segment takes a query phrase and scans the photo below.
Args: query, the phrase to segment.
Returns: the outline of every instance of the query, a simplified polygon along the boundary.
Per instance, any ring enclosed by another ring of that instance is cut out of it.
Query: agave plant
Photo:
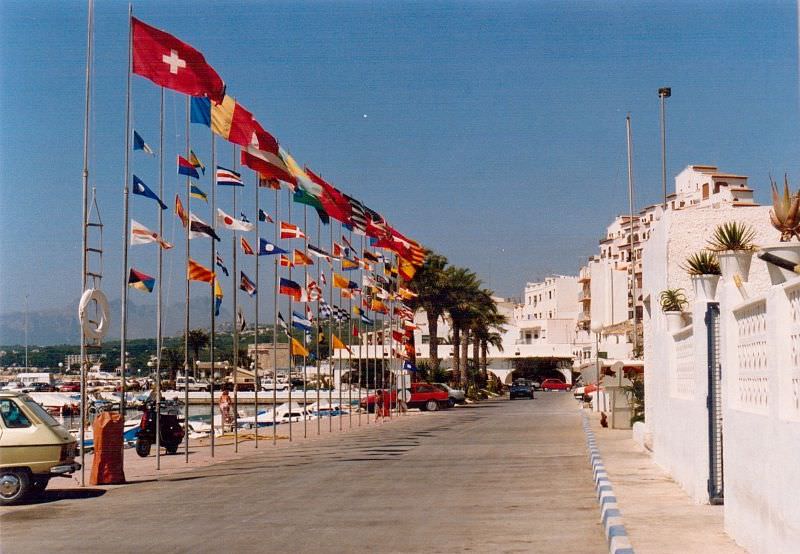
[[[683,268],[688,274],[693,276],[698,275],[720,275],[721,273],[719,262],[715,253],[708,250],[702,250],[689,256],[685,261]]]
[[[659,301],[663,312],[681,312],[688,304],[684,289],[680,288],[678,289],[667,289],[661,292],[659,296]]]
[[[772,225],[781,233],[780,242],[789,242],[793,237],[800,240],[800,190],[797,194],[792,195],[789,188],[788,177],[784,177],[784,190],[782,195],[779,194],[776,183],[770,176],[772,190],[773,208],[770,212],[770,217]]]
[[[731,221],[720,225],[715,228],[712,239],[708,241],[709,247],[713,252],[730,251],[751,251],[755,249],[753,241],[755,237],[755,230],[747,224]]]

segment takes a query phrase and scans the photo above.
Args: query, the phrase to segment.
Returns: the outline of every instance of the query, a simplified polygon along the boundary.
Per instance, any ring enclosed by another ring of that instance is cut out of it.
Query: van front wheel
[[[31,479],[28,471],[18,469],[0,471],[0,505],[11,505],[22,501],[29,493],[31,486]]]

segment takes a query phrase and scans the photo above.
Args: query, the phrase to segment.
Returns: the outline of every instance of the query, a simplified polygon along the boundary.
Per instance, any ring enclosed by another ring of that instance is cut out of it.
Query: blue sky
[[[797,10],[793,2],[376,2],[135,2],[134,15],[181,38],[203,52],[237,97],[295,156],[345,191],[384,214],[397,228],[447,256],[453,264],[471,267],[500,295],[520,295],[525,282],[552,273],[576,273],[615,214],[626,211],[625,113],[632,113],[637,207],[656,202],[662,193],[657,88],[671,85],[674,94],[668,101],[668,179],[690,163],[715,164],[724,170],[749,175],[759,201],[768,201],[768,174],[788,173],[793,184],[800,181],[798,150]],[[0,7],[0,83],[0,314],[22,309],[28,292],[32,310],[74,303],[80,293],[80,221],[86,7],[81,2],[1,2]],[[112,299],[121,289],[122,199],[127,3],[97,4],[90,182],[96,187],[105,227],[105,290]],[[174,173],[174,155],[184,145],[184,96],[166,93],[166,204],[183,185]],[[133,76],[134,126],[155,149],[158,142],[158,89],[149,81]],[[132,158],[132,170],[153,188],[157,187],[157,161],[137,153]],[[172,300],[181,293],[182,247],[167,253]],[[139,245],[131,249],[132,265],[152,275],[155,271],[155,248]],[[155,228],[155,204],[133,196],[131,216]],[[210,165],[208,130],[193,125],[192,147]],[[254,217],[252,176],[247,172],[247,214]],[[178,237],[173,214],[165,213],[165,237]],[[199,261],[208,262],[207,241],[195,241]],[[223,191],[221,206],[230,209],[231,192]],[[208,207],[195,206],[201,218],[210,219]],[[133,291],[130,297],[139,303],[153,301]],[[222,256],[231,259],[228,235]],[[219,154],[231,161],[229,145]],[[198,184],[209,193],[209,177]]]

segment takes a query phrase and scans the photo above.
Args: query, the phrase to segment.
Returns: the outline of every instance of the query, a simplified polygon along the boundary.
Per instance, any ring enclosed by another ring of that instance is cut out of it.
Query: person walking
[[[383,420],[385,415],[384,408],[385,403],[384,399],[383,390],[377,390],[375,397],[375,422],[376,424]]]
[[[227,424],[229,427],[232,423],[231,410],[232,400],[227,390],[223,390],[219,402],[219,407],[222,417],[222,421],[223,433]]]

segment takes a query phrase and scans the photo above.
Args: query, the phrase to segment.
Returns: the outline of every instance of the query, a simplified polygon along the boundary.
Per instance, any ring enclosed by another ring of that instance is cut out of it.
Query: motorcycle
[[[179,408],[177,403],[162,400],[161,404],[159,428],[160,432],[160,446],[165,447],[167,454],[175,454],[184,438],[184,431],[178,420]],[[151,447],[156,441],[156,402],[151,400],[145,403],[142,409],[143,413],[135,443],[136,453],[141,457],[148,457]]]

